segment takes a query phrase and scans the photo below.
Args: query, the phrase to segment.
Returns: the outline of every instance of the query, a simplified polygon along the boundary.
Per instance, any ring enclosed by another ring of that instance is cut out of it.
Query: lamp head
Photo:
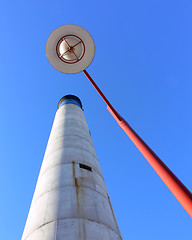
[[[93,40],[90,34],[83,28],[79,26],[71,24],[67,24],[69,25],[64,25],[54,30],[49,37],[47,41],[46,48],[46,54],[49,61],[52,66],[59,71],[65,73],[72,74],[80,72],[87,68],[93,60],[95,52],[95,45]]]

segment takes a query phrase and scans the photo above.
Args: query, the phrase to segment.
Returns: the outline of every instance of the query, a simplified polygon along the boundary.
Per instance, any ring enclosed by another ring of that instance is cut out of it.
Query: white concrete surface
[[[122,239],[118,227],[108,195],[107,190],[87,125],[82,109],[78,106],[74,104],[65,104],[58,109],[55,118],[40,172],[32,202],[23,234],[22,240],[118,240]],[[85,169],[80,168],[79,163],[85,164],[92,168],[92,172]]]

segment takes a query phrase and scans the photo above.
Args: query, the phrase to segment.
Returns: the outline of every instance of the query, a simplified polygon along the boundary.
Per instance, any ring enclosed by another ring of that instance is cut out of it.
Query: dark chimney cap
[[[74,104],[78,106],[82,109],[82,104],[79,98],[74,95],[67,95],[63,97],[62,97],[59,102],[58,105],[58,109],[62,106],[66,104]]]

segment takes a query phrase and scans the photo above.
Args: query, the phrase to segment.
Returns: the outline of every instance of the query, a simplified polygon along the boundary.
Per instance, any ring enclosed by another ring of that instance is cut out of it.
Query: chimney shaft
[[[95,151],[88,127],[82,109],[81,101],[75,96],[71,95],[67,95],[59,101],[58,107],[47,146],[34,194],[25,228],[23,233],[22,240],[122,240],[121,236],[111,204],[98,160]]]

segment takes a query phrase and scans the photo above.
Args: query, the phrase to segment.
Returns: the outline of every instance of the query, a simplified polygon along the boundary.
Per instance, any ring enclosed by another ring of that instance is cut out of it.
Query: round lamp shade
[[[93,39],[89,33],[83,28],[79,26],[71,24],[67,24],[69,25],[64,25],[54,30],[49,37],[47,41],[46,48],[46,54],[49,61],[52,66],[59,71],[65,73],[72,74],[80,72],[87,68],[93,60],[95,52],[95,45]]]

